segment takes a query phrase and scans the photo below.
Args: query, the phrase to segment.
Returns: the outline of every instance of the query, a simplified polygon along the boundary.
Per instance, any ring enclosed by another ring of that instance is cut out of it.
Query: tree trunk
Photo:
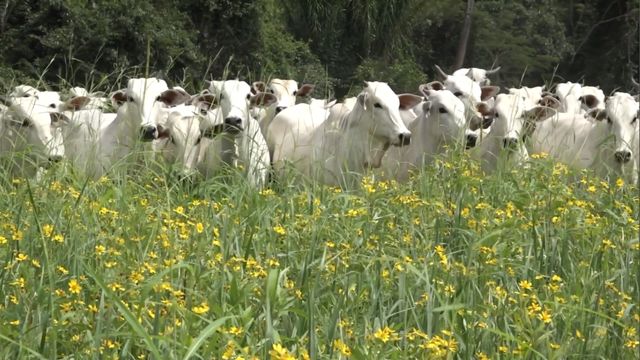
[[[454,66],[454,70],[461,68],[463,65],[466,52],[471,29],[472,17],[473,10],[475,2],[474,0],[467,0],[467,6],[463,25],[459,42],[457,50],[456,58]]]
[[[3,5],[2,11],[0,14],[0,34],[4,33],[6,26],[6,21],[8,13],[9,4],[9,0],[6,0]]]

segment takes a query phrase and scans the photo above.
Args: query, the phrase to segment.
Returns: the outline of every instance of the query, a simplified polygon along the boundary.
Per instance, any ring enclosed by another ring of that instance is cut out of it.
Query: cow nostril
[[[626,163],[630,161],[631,157],[631,152],[627,151],[616,151],[614,155],[617,161],[621,163]]]
[[[512,148],[516,147],[518,143],[518,139],[516,138],[504,138],[503,141],[503,147],[506,148]]]
[[[141,139],[147,141],[153,140],[157,138],[157,128],[154,126],[145,126],[141,128]]]
[[[411,134],[409,133],[402,133],[400,134],[399,135],[399,142],[400,146],[405,146],[410,145],[411,139]]]
[[[469,149],[475,147],[477,140],[477,135],[473,134],[468,134],[466,137],[466,149]]]
[[[62,156],[58,155],[51,155],[53,156],[49,156],[49,159],[48,157],[49,162],[56,163],[60,162],[62,160]]]
[[[277,106],[275,109],[276,114],[280,113],[283,110],[287,108],[283,106]]]

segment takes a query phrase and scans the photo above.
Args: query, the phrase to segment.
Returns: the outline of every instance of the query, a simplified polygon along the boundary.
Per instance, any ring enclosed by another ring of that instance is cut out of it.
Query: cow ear
[[[256,81],[252,83],[251,93],[256,94],[262,92],[266,92],[266,87],[267,87],[265,83],[261,81]]]
[[[368,95],[365,91],[357,96],[357,101],[364,110],[367,110],[367,106],[366,102]]]
[[[125,90],[119,90],[111,94],[111,100],[113,107],[117,109],[118,108],[127,101],[127,98]]]
[[[51,123],[54,127],[57,126],[62,126],[70,124],[73,120],[70,118],[65,114],[61,112],[52,112],[48,115],[50,115]]]
[[[588,95],[581,96],[579,99],[587,108],[592,109],[598,106],[599,102],[598,98],[592,94],[588,94]]]
[[[301,97],[305,97],[310,96],[313,92],[315,88],[315,85],[311,84],[303,84],[299,89],[296,94],[296,96]]]
[[[484,101],[491,98],[496,96],[499,92],[501,87],[497,86],[484,86],[482,87],[481,88],[481,100]]]
[[[469,122],[469,128],[470,130],[475,131],[481,128],[483,124],[483,118],[482,118],[476,114],[474,114],[471,118]]]
[[[426,88],[428,90],[436,91],[440,91],[445,89],[444,85],[439,81],[433,81],[426,84],[420,85],[422,86],[424,85],[423,89],[424,88]]]
[[[559,100],[554,96],[551,96],[548,95],[544,96],[539,100],[538,105],[544,106],[547,107],[554,109],[559,109],[561,104]]]
[[[416,106],[421,102],[423,101],[423,98],[419,96],[412,94],[399,94],[398,96],[400,104],[399,109],[403,110],[407,110],[412,108]]]
[[[62,110],[69,110],[74,111],[83,109],[83,108],[89,104],[91,100],[89,97],[85,96],[76,96],[68,101],[62,105]]]
[[[422,104],[422,110],[426,117],[429,112],[430,110],[432,105],[431,101],[427,100],[425,100]]]
[[[588,111],[585,115],[585,117],[590,117],[596,120],[601,121],[605,120],[607,118],[607,114],[605,110],[599,109],[595,109],[595,108]]]
[[[161,102],[170,107],[173,107],[184,103],[191,99],[191,96],[181,89],[169,89],[161,93],[156,100]]]
[[[528,110],[524,113],[525,118],[536,121],[541,121],[546,119],[557,114],[557,110],[551,107],[543,106],[538,105]]]
[[[252,107],[256,106],[263,107],[267,107],[273,104],[277,103],[278,99],[277,98],[274,94],[262,92],[260,92],[250,98],[250,106]]]
[[[217,106],[217,100],[215,96],[207,92],[206,94],[204,93],[200,95],[192,97],[190,101],[191,104],[201,109],[208,110]]]

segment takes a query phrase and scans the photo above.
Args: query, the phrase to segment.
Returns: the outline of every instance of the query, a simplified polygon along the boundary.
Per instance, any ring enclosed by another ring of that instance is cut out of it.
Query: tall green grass
[[[576,172],[544,158],[533,159],[529,167],[485,176],[463,154],[445,156],[403,185],[366,177],[359,189],[348,192],[303,182],[258,191],[234,174],[201,182],[181,183],[168,172],[142,166],[117,171],[97,180],[88,180],[61,164],[50,168],[39,182],[6,174],[0,178],[0,293],[0,358],[110,358],[277,359],[302,358],[406,359],[410,358],[545,359],[588,358],[631,359],[638,357],[639,297],[638,189],[631,184],[605,182],[585,172]]]

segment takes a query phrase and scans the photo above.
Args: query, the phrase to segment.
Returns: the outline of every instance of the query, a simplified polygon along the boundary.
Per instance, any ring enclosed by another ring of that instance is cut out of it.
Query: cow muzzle
[[[143,126],[142,128],[141,126],[140,134],[141,140],[146,141],[150,141],[154,140],[158,138],[158,132],[157,127],[153,126]]]
[[[398,135],[398,139],[396,143],[394,143],[394,145],[399,146],[406,146],[410,145],[411,141],[411,133],[409,132],[405,133],[401,133]]]
[[[236,134],[240,133],[243,129],[242,123],[242,119],[238,117],[229,117],[224,119],[224,132],[231,134]]]
[[[619,150],[614,153],[615,160],[619,163],[624,164],[628,163],[631,159],[632,153],[628,150]]]
[[[474,148],[476,145],[478,137],[476,134],[467,134],[466,137],[466,141],[465,148],[468,149]]]

